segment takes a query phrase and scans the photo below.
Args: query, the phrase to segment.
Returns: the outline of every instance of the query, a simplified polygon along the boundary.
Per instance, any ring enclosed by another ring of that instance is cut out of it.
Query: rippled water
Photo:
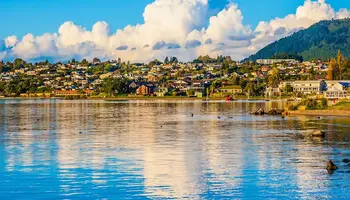
[[[264,116],[251,116],[247,113],[260,107],[268,109],[283,106],[283,102],[205,102],[131,101],[127,102],[109,101],[17,100],[0,100],[0,199],[137,199],[144,198],[157,199],[161,198],[218,199],[350,199],[350,168],[340,161],[344,158],[350,158],[350,118],[341,118],[289,117],[285,118]],[[296,137],[301,131],[315,128],[327,131],[325,140]],[[324,167],[330,158],[341,168],[333,174],[328,174]],[[189,114],[194,112],[194,118]]]

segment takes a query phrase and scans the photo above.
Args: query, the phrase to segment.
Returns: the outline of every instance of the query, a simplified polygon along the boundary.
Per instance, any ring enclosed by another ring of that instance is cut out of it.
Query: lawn
[[[339,102],[339,103],[333,106],[329,107],[329,110],[349,110],[350,112],[350,102]]]

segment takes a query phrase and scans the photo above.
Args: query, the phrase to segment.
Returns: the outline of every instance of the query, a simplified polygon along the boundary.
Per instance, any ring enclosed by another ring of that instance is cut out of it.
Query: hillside
[[[316,58],[325,60],[335,56],[339,49],[345,57],[350,58],[350,19],[344,19],[342,20],[338,20],[322,21],[313,25],[307,29],[297,32],[288,37],[279,40],[265,47],[255,54],[250,56],[245,60],[252,60],[272,58],[274,55],[282,53],[291,54],[297,54],[301,56],[306,60],[310,60]]]

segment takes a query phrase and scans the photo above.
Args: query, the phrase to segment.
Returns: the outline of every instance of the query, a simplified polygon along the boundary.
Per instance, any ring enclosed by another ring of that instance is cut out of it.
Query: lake
[[[286,102],[278,101],[265,102],[261,101],[214,102],[190,101],[102,101],[26,100],[0,100],[0,199],[350,199],[350,168],[341,159],[350,158],[350,117],[321,117],[291,116],[284,119],[278,116],[251,116],[248,111],[260,108],[282,108]],[[321,129],[327,132],[325,139],[317,139],[298,137],[301,132],[312,129]],[[326,165],[331,158],[340,168],[332,174],[327,174]]]

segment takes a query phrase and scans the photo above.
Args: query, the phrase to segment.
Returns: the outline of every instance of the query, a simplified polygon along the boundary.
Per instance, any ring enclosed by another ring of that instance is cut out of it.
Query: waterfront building
[[[324,89],[325,86],[324,81],[318,80],[309,80],[307,81],[295,81],[293,84],[293,90],[295,93],[310,94],[321,94]]]
[[[294,59],[258,59],[256,62],[259,64],[270,65],[284,62],[294,64],[298,63],[298,61]]]

